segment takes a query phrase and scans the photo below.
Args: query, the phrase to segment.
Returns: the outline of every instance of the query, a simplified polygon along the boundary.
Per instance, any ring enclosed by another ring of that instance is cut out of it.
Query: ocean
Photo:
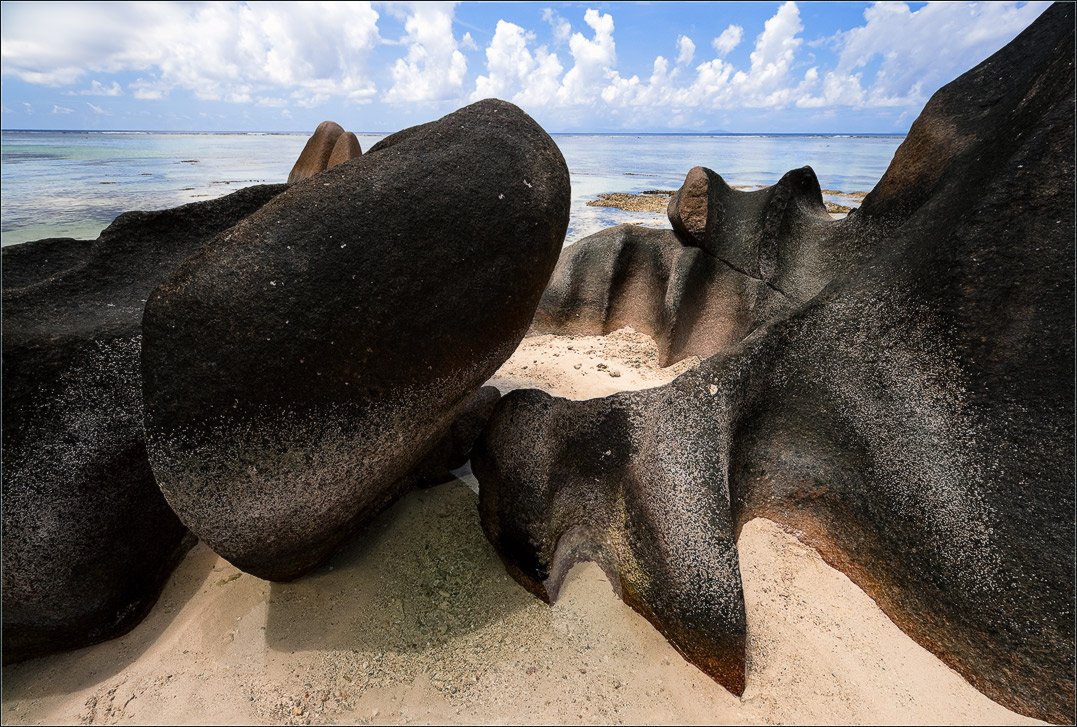
[[[0,135],[0,235],[3,246],[46,237],[93,238],[123,211],[160,209],[219,196],[252,184],[284,182],[309,134],[2,131]],[[601,193],[677,189],[690,167],[701,165],[717,171],[732,185],[767,185],[775,182],[787,171],[807,164],[814,168],[824,189],[853,193],[869,191],[884,173],[903,136],[877,135],[685,135],[553,134],[570,168],[572,187],[571,219],[566,245],[608,226],[629,222],[659,226],[668,225],[663,216],[587,205]],[[385,134],[357,134],[365,151]],[[830,196],[834,200],[852,206],[846,198]]]

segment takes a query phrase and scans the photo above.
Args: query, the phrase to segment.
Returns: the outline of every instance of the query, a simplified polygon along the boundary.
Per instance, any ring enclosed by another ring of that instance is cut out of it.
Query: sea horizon
[[[865,137],[904,138],[908,133],[856,132],[835,131],[831,132],[743,132],[717,131],[685,132],[665,131],[547,131],[552,136],[639,136],[740,137]],[[304,135],[309,136],[312,131],[223,130],[219,131],[170,129],[166,130],[136,129],[12,129],[0,129],[0,133],[58,133],[123,134],[200,135]],[[376,130],[360,131],[356,130],[356,135],[389,135],[399,130]]]
[[[2,129],[0,133],[1,147],[0,240],[4,246],[53,237],[93,239],[117,216],[125,211],[162,209],[218,197],[245,186],[284,182],[311,132]],[[566,246],[602,229],[626,222],[661,228],[669,225],[664,215],[592,205],[600,194],[676,190],[692,166],[712,168],[731,184],[752,187],[774,184],[787,171],[808,165],[816,171],[826,200],[852,208],[859,202],[834,192],[865,193],[881,178],[904,135],[831,133],[637,132],[559,132],[552,135],[565,157],[572,179],[572,208]],[[365,150],[389,134],[382,132],[355,132]]]

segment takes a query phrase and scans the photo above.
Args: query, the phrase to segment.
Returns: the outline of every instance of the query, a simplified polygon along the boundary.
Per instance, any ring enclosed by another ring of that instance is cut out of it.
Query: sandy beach
[[[290,584],[270,583],[242,573],[200,543],[176,570],[151,615],[124,637],[72,652],[34,660],[3,669],[3,721],[8,724],[245,723],[905,723],[1036,724],[994,703],[893,625],[869,597],[797,539],[768,520],[756,519],[744,526],[739,543],[749,634],[747,688],[742,699],[732,695],[684,660],[649,623],[617,599],[599,567],[586,563],[575,566],[556,605],[548,607],[511,581],[479,527],[474,479],[465,467],[458,480],[404,497],[317,572]],[[693,359],[662,370],[650,338],[624,329],[604,337],[530,336],[490,382],[504,390],[528,386],[579,399],[662,384],[695,364]]]

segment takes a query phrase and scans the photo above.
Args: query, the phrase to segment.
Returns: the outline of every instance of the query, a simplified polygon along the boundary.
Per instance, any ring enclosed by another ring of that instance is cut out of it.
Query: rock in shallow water
[[[219,231],[232,226],[285,188],[280,185],[248,188],[222,198],[158,212],[129,212],[117,218],[96,241],[45,240],[4,248],[3,425],[3,639],[5,663],[55,651],[88,645],[121,634],[135,625],[149,609],[172,568],[193,541],[167,505],[155,483],[146,456],[142,422],[140,327],[145,298],[178,264]]]
[[[533,120],[512,104],[493,100],[476,103],[436,121],[390,136],[362,157],[295,184],[273,202],[189,259],[151,295],[143,322],[143,384],[151,464],[162,490],[179,517],[216,551],[249,573],[275,580],[292,579],[318,564],[346,537],[411,484],[407,476],[444,434],[484,381],[507,359],[523,336],[561,248],[568,222],[569,180],[564,160],[553,141]]]
[[[719,353],[665,387],[578,403],[520,390],[503,398],[478,445],[472,466],[479,480],[483,526],[514,577],[548,599],[574,557],[590,557],[605,565],[626,601],[652,621],[687,657],[735,692],[742,689],[745,627],[735,555],[735,532],[758,515],[786,524],[865,589],[899,626],[993,699],[1021,713],[1057,722],[1071,720],[1074,707],[1074,287],[1074,143],[1073,6],[1055,5],[1007,47],[933,96],[883,178],[851,218],[779,237],[776,278],[760,266],[759,275],[785,292],[791,303],[738,343],[725,341]],[[711,239],[700,214],[681,214],[694,245]],[[637,310],[653,312],[653,285],[639,287]],[[600,278],[610,254],[600,264],[580,266],[582,281]],[[737,251],[752,250],[752,238],[727,237]],[[639,266],[659,266],[661,257],[642,255]],[[565,259],[586,257],[568,248]]]

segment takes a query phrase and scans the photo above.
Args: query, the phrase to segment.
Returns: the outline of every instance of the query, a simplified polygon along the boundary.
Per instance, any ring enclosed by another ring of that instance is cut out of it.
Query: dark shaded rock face
[[[146,456],[142,422],[140,324],[145,298],[180,262],[218,232],[233,225],[284,189],[284,185],[247,188],[220,199],[158,212],[131,212],[120,216],[94,241],[45,240],[5,248],[3,308],[3,642],[5,663],[55,651],[88,645],[121,634],[135,625],[152,605],[167,575],[193,541],[167,505],[155,483]]]
[[[568,221],[569,179],[564,160],[550,137],[515,105],[485,100],[399,136],[396,141],[291,187],[264,208],[187,260],[149,299],[143,323],[143,383],[151,462],[161,488],[179,517],[217,552],[254,575],[279,581],[294,578],[323,560],[335,546],[414,481],[405,477],[445,435],[454,419],[522,339],[560,250]]]
[[[48,238],[35,241],[31,244],[17,244],[3,248],[2,257],[3,261],[2,282],[5,291],[38,282],[83,262],[89,257],[93,250],[94,245],[93,241],[70,238]]]
[[[492,386],[483,386],[466,402],[450,425],[420,462],[408,474],[407,479],[421,487],[431,487],[455,479],[452,470],[462,467],[468,460],[475,443],[501,397],[499,390]]]
[[[627,602],[650,619],[684,654],[734,692],[743,688],[744,613],[736,559],[735,532],[757,515],[783,523],[861,586],[899,626],[998,702],[1027,715],[1058,722],[1071,720],[1074,708],[1074,138],[1073,5],[1055,5],[1005,49],[939,91],[918,118],[885,175],[857,213],[818,232],[779,237],[777,277],[771,278],[791,301],[756,330],[665,387],[578,403],[521,390],[504,397],[475,449],[483,526],[514,576],[538,595],[551,599],[574,556],[602,562]],[[649,250],[671,247],[668,237],[614,231],[564,255],[581,269],[574,280],[601,304],[600,273],[617,254],[634,254],[637,267],[626,274],[644,279],[668,259]],[[702,247],[725,216],[700,213],[685,197],[712,193],[716,178],[694,172],[675,207],[682,233]],[[752,250],[752,237],[711,250]],[[623,253],[647,239],[648,252]],[[753,275],[750,255],[736,264]],[[662,288],[640,285],[638,298]],[[834,252],[851,252],[844,265]]]

